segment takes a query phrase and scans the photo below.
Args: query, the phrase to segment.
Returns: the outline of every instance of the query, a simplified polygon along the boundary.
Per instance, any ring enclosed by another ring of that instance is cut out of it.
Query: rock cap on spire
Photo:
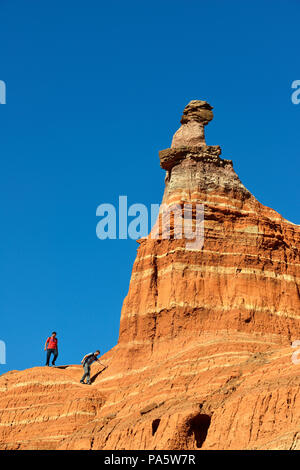
[[[208,102],[201,100],[191,100],[188,104],[184,109],[183,114],[181,120],[181,124],[185,124],[191,121],[199,122],[204,124],[202,125],[207,125],[213,118],[213,114],[212,110],[213,108]]]
[[[213,118],[212,106],[208,102],[201,100],[191,100],[184,109],[181,121],[181,126],[174,135],[172,141],[171,148],[190,147],[195,147],[205,144],[204,126],[208,124]]]

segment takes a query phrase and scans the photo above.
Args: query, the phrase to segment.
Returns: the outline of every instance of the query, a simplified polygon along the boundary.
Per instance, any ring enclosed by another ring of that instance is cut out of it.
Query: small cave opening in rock
[[[152,436],[154,436],[158,428],[160,423],[160,419],[155,419],[152,423]]]
[[[211,422],[211,418],[209,415],[203,414],[198,414],[189,420],[188,424],[189,428],[188,432],[188,436],[193,436],[195,440],[196,446],[197,448],[201,448],[207,436],[208,430]]]

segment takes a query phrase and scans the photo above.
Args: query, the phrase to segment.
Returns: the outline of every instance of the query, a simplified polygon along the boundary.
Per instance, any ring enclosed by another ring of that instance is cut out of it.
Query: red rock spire
[[[212,118],[211,106],[204,101],[191,101],[183,112],[182,125],[173,138],[172,147],[160,152],[160,164],[167,173],[163,202],[167,204],[201,203],[205,205],[204,245],[202,250],[188,250],[184,239],[144,239],[140,242],[127,295],[123,303],[118,344],[100,359],[109,366],[101,373],[95,369],[93,386],[89,388],[79,383],[82,372],[79,365],[53,369],[37,367],[24,371],[13,371],[0,377],[0,449],[106,449],[166,449],[226,449],[300,449],[300,399],[299,364],[292,363],[292,341],[300,339],[300,262],[299,255],[300,227],[287,221],[274,210],[264,206],[245,188],[234,171],[231,161],[220,158],[221,147],[205,145],[204,127]],[[99,327],[99,342],[106,332]],[[112,312],[99,312],[99,325],[103,316]]]

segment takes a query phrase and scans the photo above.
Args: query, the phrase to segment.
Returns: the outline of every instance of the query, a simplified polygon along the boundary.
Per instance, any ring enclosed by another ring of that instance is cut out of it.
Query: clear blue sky
[[[169,147],[184,107],[191,99],[205,99],[214,107],[215,119],[207,128],[207,144],[223,146],[222,157],[231,159],[243,183],[262,203],[275,209],[289,220],[299,224],[299,134],[300,106],[291,103],[291,83],[300,78],[299,61],[299,26],[300,4],[298,0],[222,1],[181,0],[123,1],[2,0],[0,4],[1,29],[0,34],[1,50],[0,77],[7,85],[7,105],[0,105],[1,155],[0,185],[1,189],[0,276],[0,338],[7,344],[7,366],[0,365],[0,373],[44,364],[43,343],[50,332],[57,330],[60,343],[59,364],[79,362],[83,354],[100,347],[103,353],[116,344],[122,303],[127,291],[138,244],[132,240],[99,241],[96,236],[96,207],[104,202],[117,204],[119,195],[127,195],[129,204],[139,202],[147,205],[160,202],[164,186],[164,171],[159,168],[158,150]]]

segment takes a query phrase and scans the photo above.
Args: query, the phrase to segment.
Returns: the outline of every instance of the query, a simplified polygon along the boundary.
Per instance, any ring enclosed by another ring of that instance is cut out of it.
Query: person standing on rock
[[[83,365],[84,373],[79,383],[91,385],[90,376],[91,365],[96,361],[101,365],[103,366],[103,365],[98,359],[99,354],[100,356],[100,351],[98,350],[93,353],[88,353],[90,354],[85,355],[81,362]],[[87,382],[83,381],[87,378]]]
[[[46,366],[49,366],[49,362],[50,360],[51,354],[53,354],[52,365],[55,366],[55,363],[58,356],[58,341],[56,335],[58,334],[54,331],[51,336],[47,338],[45,345],[45,351],[47,351],[46,360]]]

